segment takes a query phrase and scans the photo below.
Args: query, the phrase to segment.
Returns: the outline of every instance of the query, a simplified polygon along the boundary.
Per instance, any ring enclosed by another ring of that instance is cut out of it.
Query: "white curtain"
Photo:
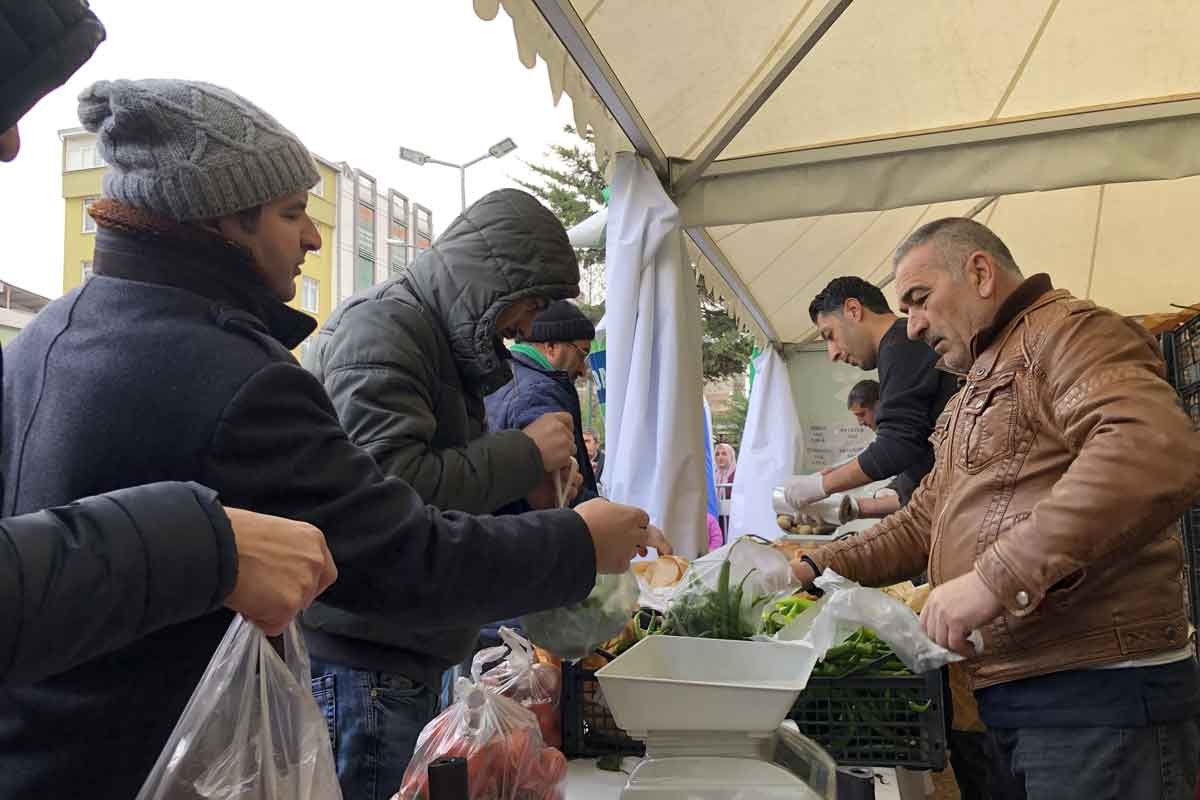
[[[776,351],[768,349],[754,360],[755,376],[739,453],[733,489],[729,538],[751,533],[773,540],[783,532],[777,526],[771,498],[772,489],[794,473],[796,465],[803,463],[803,440],[786,364]]]
[[[700,344],[702,335],[696,282],[686,260],[678,209],[664,191],[654,173],[632,153],[621,153],[616,158],[606,235],[607,281],[606,318],[607,378],[605,483],[611,500],[645,507],[653,523],[661,527],[679,555],[692,559],[707,548],[706,483]]]

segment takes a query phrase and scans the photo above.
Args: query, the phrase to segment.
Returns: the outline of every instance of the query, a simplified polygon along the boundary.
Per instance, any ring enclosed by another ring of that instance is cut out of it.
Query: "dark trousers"
[[[1019,782],[1008,767],[1007,759],[1001,755],[993,739],[988,733],[951,730],[949,736],[950,760],[962,800],[1025,800],[1026,796],[1023,783]]]
[[[990,733],[1001,756],[1019,785],[1023,783],[1028,800],[1194,800],[1200,757],[1200,726],[1194,718],[1184,721],[1144,727],[1091,727],[992,729]]]

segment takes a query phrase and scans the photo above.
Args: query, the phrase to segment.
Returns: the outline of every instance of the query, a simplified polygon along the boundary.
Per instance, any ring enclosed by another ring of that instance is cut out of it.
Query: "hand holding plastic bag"
[[[404,776],[402,786],[392,800],[428,800],[427,776],[429,765],[439,758],[453,756],[467,759],[469,800],[562,800],[565,795],[566,759],[558,750],[544,746],[534,713],[482,682],[483,665],[502,659],[508,652],[507,646],[482,650],[474,657],[471,678],[458,678],[454,704],[425,727],[418,739],[416,750]]]
[[[342,797],[333,760],[327,722],[312,697],[308,653],[294,621],[282,635],[285,659],[280,657],[264,633],[238,615],[231,624],[136,800],[338,800]]]
[[[816,604],[795,620],[778,635],[781,640],[800,639],[811,644],[821,658],[832,647],[842,642],[860,627],[867,627],[890,646],[907,668],[917,675],[963,659],[963,657],[935,643],[926,635],[916,614],[900,600],[876,589],[865,588],[827,568],[814,582],[825,594]]]
[[[532,711],[537,718],[544,743],[548,746],[562,748],[562,732],[560,708],[561,702],[561,669],[556,666],[538,661],[531,643],[508,627],[500,627],[498,636],[511,648],[508,657],[483,675],[482,679],[485,684]]]

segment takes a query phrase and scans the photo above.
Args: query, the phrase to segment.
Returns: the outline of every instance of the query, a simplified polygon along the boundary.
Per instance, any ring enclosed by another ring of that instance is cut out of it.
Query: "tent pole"
[[[598,47],[569,0],[531,0],[599,96],[640,156],[646,158],[659,178],[664,182],[669,179],[669,167],[666,155]]]
[[[779,337],[748,288],[734,270],[723,252],[704,227],[688,227],[686,231],[698,248],[714,267],[742,305],[750,314],[757,326],[773,347],[779,347]]]

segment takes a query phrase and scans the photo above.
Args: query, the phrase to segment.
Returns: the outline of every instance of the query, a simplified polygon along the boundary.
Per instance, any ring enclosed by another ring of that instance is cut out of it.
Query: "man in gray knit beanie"
[[[234,94],[196,82],[99,83],[83,95],[80,111],[114,170],[91,214],[98,222],[92,278],[46,307],[5,350],[4,421],[0,435],[6,509],[19,513],[154,480],[197,481],[237,506],[301,521],[323,532],[340,576],[305,614],[305,631],[365,625],[396,632],[466,626],[579,602],[592,590],[598,573],[624,573],[633,555],[661,537],[642,510],[599,501],[505,518],[438,512],[404,481],[385,477],[370,454],[351,444],[320,382],[290,355],[316,328],[315,318],[289,305],[298,265],[321,241],[305,209],[316,174],[304,148],[271,118]],[[0,695],[0,797],[125,800],[138,794],[231,621],[218,592],[188,607],[201,617],[167,627],[108,656],[94,658],[31,690],[7,688]],[[135,570],[143,585],[165,593],[212,564],[218,555],[211,546],[173,557],[148,552],[154,540],[142,532],[129,544],[154,556],[157,569]],[[353,714],[357,688],[319,676],[315,688],[331,720]],[[294,548],[282,541],[272,549],[237,553],[238,578],[260,563],[279,563]],[[76,631],[52,630],[65,660],[91,644]],[[371,691],[379,700],[363,710],[371,726],[379,705],[404,695],[404,688],[391,684]],[[139,603],[122,616],[139,631],[153,630],[154,616]],[[330,797],[333,776],[314,774],[309,796]],[[105,592],[75,594],[99,605]],[[124,562],[105,557],[101,566],[120,568]],[[356,756],[339,749],[343,763]]]
[[[114,227],[113,215],[133,209],[170,221],[200,225],[249,251],[255,269],[274,295],[286,301],[295,296],[295,280],[308,251],[320,249],[320,235],[305,213],[307,191],[320,180],[311,155],[298,138],[262,109],[228,89],[199,81],[151,79],[99,81],[80,94],[78,116],[86,129],[97,134],[99,152],[111,167],[102,180],[104,199],[92,209],[100,226]]]
[[[180,221],[215,219],[264,204],[284,195],[308,190],[320,180],[311,156],[299,139],[263,110],[228,89],[202,82],[154,79],[99,81],[83,92],[79,99],[78,117],[86,129],[97,134],[100,152],[112,168],[103,178],[103,194],[118,201]]]

